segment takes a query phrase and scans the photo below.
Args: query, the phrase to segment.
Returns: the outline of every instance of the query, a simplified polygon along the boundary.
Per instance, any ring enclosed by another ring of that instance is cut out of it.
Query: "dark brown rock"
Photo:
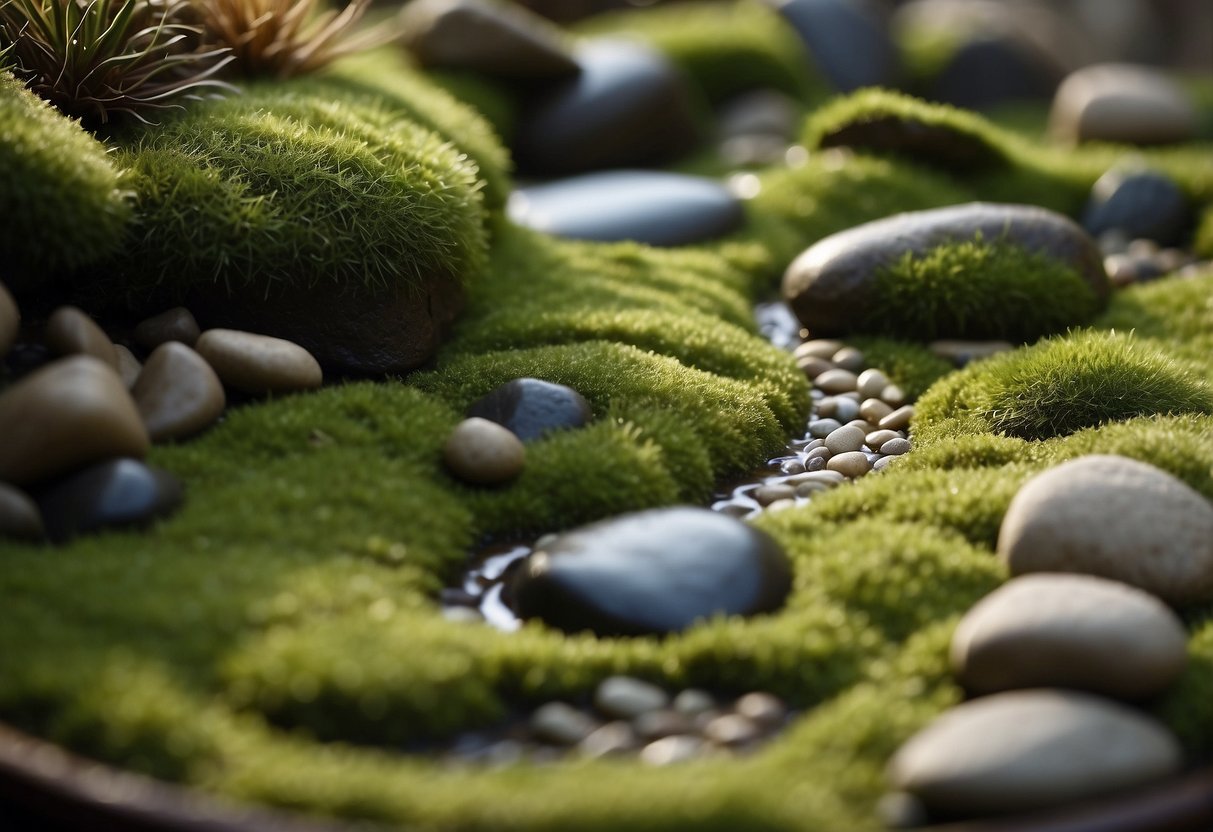
[[[119,369],[117,354],[110,339],[90,317],[78,308],[70,306],[63,306],[54,311],[47,322],[45,333],[45,341],[54,353],[64,356],[71,355],[90,355],[106,363],[115,370]]]
[[[374,291],[322,281],[315,285],[276,286],[270,289],[234,286],[230,293],[221,285],[194,290],[188,305],[207,328],[225,328],[260,333],[291,341],[307,349],[330,375],[377,376],[406,373],[426,362],[438,348],[464,304],[463,286],[458,278],[445,274],[424,276],[417,286]]]
[[[539,97],[523,113],[513,149],[520,170],[536,174],[560,176],[604,168],[654,165],[672,160],[692,149],[698,141],[698,131],[687,83],[667,57],[643,44],[619,40],[600,40],[588,42],[576,52],[581,74],[559,83]]]
[[[223,387],[214,370],[198,353],[183,343],[169,341],[156,348],[150,356],[132,390],[133,397],[153,442],[186,438],[213,424],[223,412],[226,401]]]
[[[405,6],[401,14],[403,42],[423,66],[470,70],[501,77],[530,79],[557,78],[579,73],[578,65],[566,47],[564,33],[542,18],[515,4],[486,2],[482,0],[415,0]]]
[[[1098,246],[1076,223],[1057,213],[1033,206],[985,203],[972,203],[944,208],[900,214],[865,224],[827,237],[803,252],[788,268],[783,279],[783,295],[801,320],[817,337],[847,333],[848,322],[862,319],[864,310],[874,301],[875,275],[908,254],[921,255],[946,242],[974,240],[979,234],[984,240],[1001,240],[1050,257],[1076,270],[1092,289],[1101,303],[1107,299],[1109,286]]]
[[[46,536],[40,513],[37,506],[31,498],[23,492],[10,485],[0,482],[0,538],[10,538],[24,540],[39,540]]]
[[[4,358],[15,341],[19,330],[20,322],[20,313],[12,297],[2,283],[0,283],[0,359]]]
[[[53,363],[29,375],[0,394],[0,480],[19,485],[33,484],[95,461],[122,456],[143,457],[150,443],[137,410],[120,377],[110,366],[90,356],[73,356]]]
[[[141,321],[135,328],[133,334],[135,341],[143,348],[150,351],[164,343],[174,341],[193,347],[201,333],[200,328],[192,313],[188,309],[178,306]]]

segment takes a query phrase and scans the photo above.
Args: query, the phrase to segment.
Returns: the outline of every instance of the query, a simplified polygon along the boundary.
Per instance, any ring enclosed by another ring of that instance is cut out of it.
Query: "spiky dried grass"
[[[195,0],[202,22],[212,40],[230,49],[234,59],[232,70],[247,77],[265,76],[287,78],[314,71],[343,56],[386,43],[396,36],[396,30],[388,23],[357,32],[355,28],[369,7],[371,0],[352,0],[340,11],[333,9],[319,10],[317,0]]]
[[[109,122],[115,114],[128,114],[145,122],[150,112],[179,107],[182,99],[195,99],[233,89],[214,77],[231,59],[228,48],[203,45],[200,28],[192,24],[192,0],[0,0],[0,66],[10,70],[37,94],[90,127]]]

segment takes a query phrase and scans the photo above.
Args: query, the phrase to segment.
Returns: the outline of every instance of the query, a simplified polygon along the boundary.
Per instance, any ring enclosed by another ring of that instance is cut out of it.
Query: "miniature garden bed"
[[[89,307],[113,334],[180,302],[217,326],[268,327],[310,348],[339,382],[305,393],[246,397],[196,439],[153,446],[147,460],[185,482],[184,508],[147,529],[102,532],[55,546],[4,541],[0,549],[0,722],[0,791],[39,812],[53,801],[67,827],[108,815],[146,829],[320,829],[362,823],[425,829],[878,829],[887,761],[915,733],[965,696],[948,663],[948,643],[961,616],[1008,577],[995,552],[1000,523],[1017,490],[1039,472],[1092,453],[1144,460],[1213,500],[1213,271],[1204,267],[1101,295],[1074,265],[1000,238],[948,243],[883,270],[877,303],[864,303],[843,338],[916,404],[912,452],[885,469],[751,520],[789,556],[791,592],[775,612],[714,618],[668,636],[602,637],[529,622],[511,634],[444,614],[440,601],[488,543],[535,538],[645,508],[709,504],[719,488],[761,468],[804,431],[815,401],[804,363],[760,335],[753,311],[800,252],[829,235],[890,215],[982,200],[1037,205],[1077,217],[1095,181],[1126,152],[1113,144],[1065,150],[1027,139],[970,114],[877,90],[818,107],[796,136],[801,154],[741,172],[742,225],[720,239],[669,248],[558,239],[509,222],[510,155],[493,132],[522,117],[509,92],[472,75],[426,75],[388,49],[348,58],[307,79],[260,83],[224,101],[194,103],[154,125],[104,127],[96,140],[0,74],[0,160],[25,166],[0,210],[23,219],[0,230],[11,271],[1,277],[34,323],[68,300]],[[651,768],[625,758],[437,765],[436,752],[464,732],[491,728],[557,700],[584,704],[604,679],[621,675],[732,698],[753,690],[777,695],[796,715],[754,752]],[[1094,809],[1084,820],[1022,821],[1022,828],[1126,830],[1208,822],[1213,704],[1213,608],[1208,598],[1179,607],[1188,635],[1188,670],[1146,708],[1182,742],[1189,779]],[[590,422],[527,442],[525,470],[505,486],[470,485],[444,466],[443,445],[473,403],[505,383],[528,376],[571,387],[589,402]],[[694,77],[703,109],[751,85],[769,85],[814,102],[823,82],[797,64],[777,19],[744,2],[723,53],[667,15],[648,34]],[[1204,214],[1192,245],[1209,257],[1213,170],[1206,145],[1141,151]],[[923,344],[950,335],[1030,344],[958,371]],[[329,349],[365,337],[382,345],[377,313],[413,304],[423,345]],[[685,165],[723,173],[729,166],[705,156]],[[62,762],[46,741],[96,763]],[[738,78],[720,67],[751,66],[755,77]]]

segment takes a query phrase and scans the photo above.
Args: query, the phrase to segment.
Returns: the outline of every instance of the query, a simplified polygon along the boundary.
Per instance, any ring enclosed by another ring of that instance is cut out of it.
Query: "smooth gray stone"
[[[687,83],[667,57],[646,45],[622,40],[597,40],[584,44],[576,54],[581,72],[539,96],[522,114],[512,150],[520,171],[556,177],[598,169],[661,164],[684,154],[697,144],[699,133]]]
[[[983,34],[966,42],[954,53],[930,85],[930,99],[967,109],[987,110],[1010,103],[1049,101],[1063,76],[1061,68],[1044,59],[1029,45],[1008,34]]]
[[[740,227],[746,218],[741,203],[721,184],[710,179],[669,173],[628,170],[596,173],[516,190],[510,198],[508,209],[510,217],[517,224],[565,238],[605,241],[632,240],[656,246],[679,246],[721,237]]]
[[[778,9],[804,43],[816,67],[831,85],[840,92],[848,92],[867,86],[896,87],[901,74],[900,61],[880,8],[867,0],[781,0]]]
[[[877,272],[894,264],[906,254],[921,255],[944,243],[974,239],[979,235],[986,240],[1001,240],[1050,257],[1076,270],[1103,303],[1110,292],[1102,257],[1097,245],[1075,222],[1060,214],[1034,206],[976,202],[930,210],[905,213],[866,223],[825,238],[806,250],[788,267],[783,279],[783,296],[806,327],[817,336],[846,334],[851,321],[861,320],[863,311],[873,303]]]
[[[569,632],[589,630],[601,636],[622,636],[679,632],[710,616],[752,615],[781,607],[791,587],[791,568],[783,551],[770,537],[740,521],[705,509],[679,507],[634,513],[589,525],[560,535],[550,544],[534,552],[511,577],[506,594],[520,618],[542,620],[549,625]]]
[[[138,527],[172,513],[183,502],[183,487],[179,480],[167,471],[148,466],[134,459],[117,459],[89,467],[68,476],[38,493],[37,498],[48,536],[55,542],[62,542],[78,535],[104,529]]]
[[[1082,217],[1082,225],[1094,238],[1113,230],[1123,231],[1130,239],[1146,238],[1164,245],[1176,245],[1183,241],[1191,227],[1192,217],[1187,197],[1172,178],[1160,172],[1140,169],[1132,170],[1114,168],[1103,175],[1094,185]]]
[[[593,417],[590,405],[578,392],[567,386],[532,378],[519,378],[501,385],[471,404],[465,414],[469,417],[477,417],[497,423],[507,428],[523,441],[540,438],[551,431],[582,427]]]

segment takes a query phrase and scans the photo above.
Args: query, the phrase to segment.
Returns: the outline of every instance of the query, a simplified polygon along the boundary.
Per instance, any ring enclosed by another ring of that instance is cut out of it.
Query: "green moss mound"
[[[16,292],[37,288],[53,272],[72,269],[99,260],[117,249],[130,211],[119,168],[107,154],[105,146],[26,89],[13,75],[0,69],[0,166],[4,183],[0,193],[0,252],[5,264],[4,282]]]
[[[1085,332],[1047,340],[1027,349],[1005,353],[977,363],[933,386],[918,402],[915,430],[917,439],[927,445],[965,434],[999,434],[1033,441],[1068,434],[1086,428],[1143,415],[1213,412],[1213,393],[1187,363],[1178,360],[1148,341],[1117,333]]]
[[[812,69],[804,47],[795,33],[771,7],[757,0],[733,0],[607,13],[593,17],[577,29],[578,33],[590,36],[627,36],[646,41],[670,57],[700,89],[707,100],[718,103],[738,93],[761,88],[777,89],[806,102],[824,97],[829,89]]]
[[[850,325],[858,332],[891,334],[905,339],[928,340],[944,337],[980,340],[999,339],[1024,342],[1090,321],[1103,304],[1080,272],[1042,253],[1030,252],[1008,242],[977,240],[941,245],[920,256],[909,252],[893,264],[874,274],[873,300]]]
[[[1193,242],[1193,248],[1197,255],[1206,259],[1213,258],[1213,206],[1206,208],[1200,219]]]
[[[109,266],[108,284],[134,298],[150,293],[181,298],[191,287],[219,282],[232,286],[314,285],[322,281],[376,289],[419,284],[433,273],[468,282],[484,269],[487,234],[477,169],[439,136],[382,108],[367,104],[329,103],[315,97],[268,89],[198,107],[186,115],[140,133],[115,158],[130,169],[137,198],[126,251]]]

